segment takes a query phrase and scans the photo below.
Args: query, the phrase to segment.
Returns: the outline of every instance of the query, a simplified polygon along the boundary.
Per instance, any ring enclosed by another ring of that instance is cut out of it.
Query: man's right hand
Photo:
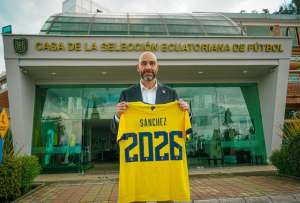
[[[115,110],[116,108],[116,115],[119,119],[121,115],[121,114],[125,112],[126,111],[128,107],[128,103],[126,102],[121,102],[117,104]]]

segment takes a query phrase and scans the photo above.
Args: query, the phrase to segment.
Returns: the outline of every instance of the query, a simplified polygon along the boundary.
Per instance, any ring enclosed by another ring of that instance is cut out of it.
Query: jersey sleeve
[[[185,121],[184,125],[185,129],[184,128],[185,132],[185,137],[186,139],[190,139],[192,135],[192,128],[189,115],[188,111],[185,111],[184,114],[184,123]]]

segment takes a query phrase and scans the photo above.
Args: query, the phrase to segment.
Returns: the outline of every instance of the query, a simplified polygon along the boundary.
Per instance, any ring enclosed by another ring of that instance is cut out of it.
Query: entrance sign
[[[252,43],[211,43],[205,42],[197,43],[191,42],[173,43],[143,42],[121,42],[119,43],[106,41],[100,42],[93,42],[75,41],[71,42],[53,41],[39,41],[35,43],[35,50],[40,52],[42,51],[57,52],[61,51],[66,52],[79,52],[83,51],[88,52],[96,51],[109,52],[139,52],[143,51],[162,52],[217,52],[215,53],[236,52],[245,53],[249,52],[256,53],[263,52],[276,53],[280,53],[284,51],[282,44],[278,43],[262,43],[258,42]],[[21,45],[26,43],[19,41],[17,42]]]
[[[17,54],[23,55],[27,52],[28,46],[28,40],[25,38],[17,38],[19,39],[14,39],[14,49]]]

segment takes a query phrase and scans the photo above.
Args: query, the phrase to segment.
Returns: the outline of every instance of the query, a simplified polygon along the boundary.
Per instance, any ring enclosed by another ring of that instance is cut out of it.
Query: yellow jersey
[[[188,112],[181,109],[177,101],[164,104],[159,104],[153,105],[140,102],[132,102],[128,103],[128,109],[121,115],[120,120],[117,138],[120,150],[119,198],[119,203],[124,203],[136,201],[166,201],[170,200],[179,201],[190,201],[190,193],[186,154],[185,141],[192,132]]]

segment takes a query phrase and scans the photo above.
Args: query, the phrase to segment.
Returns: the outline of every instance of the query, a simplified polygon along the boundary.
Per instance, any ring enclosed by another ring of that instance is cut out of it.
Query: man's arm
[[[174,89],[174,96],[175,100],[178,100],[179,102],[180,107],[184,110],[187,110],[189,114],[190,121],[192,122],[192,112],[191,112],[189,104],[182,99],[178,99],[178,96],[176,91]]]
[[[116,108],[116,113],[114,115],[112,119],[111,125],[111,129],[112,133],[116,136],[118,132],[119,123],[120,115],[123,112],[127,109],[127,103],[125,102],[126,100],[125,92],[123,90],[121,94],[120,93],[119,103],[116,105],[115,110]]]

